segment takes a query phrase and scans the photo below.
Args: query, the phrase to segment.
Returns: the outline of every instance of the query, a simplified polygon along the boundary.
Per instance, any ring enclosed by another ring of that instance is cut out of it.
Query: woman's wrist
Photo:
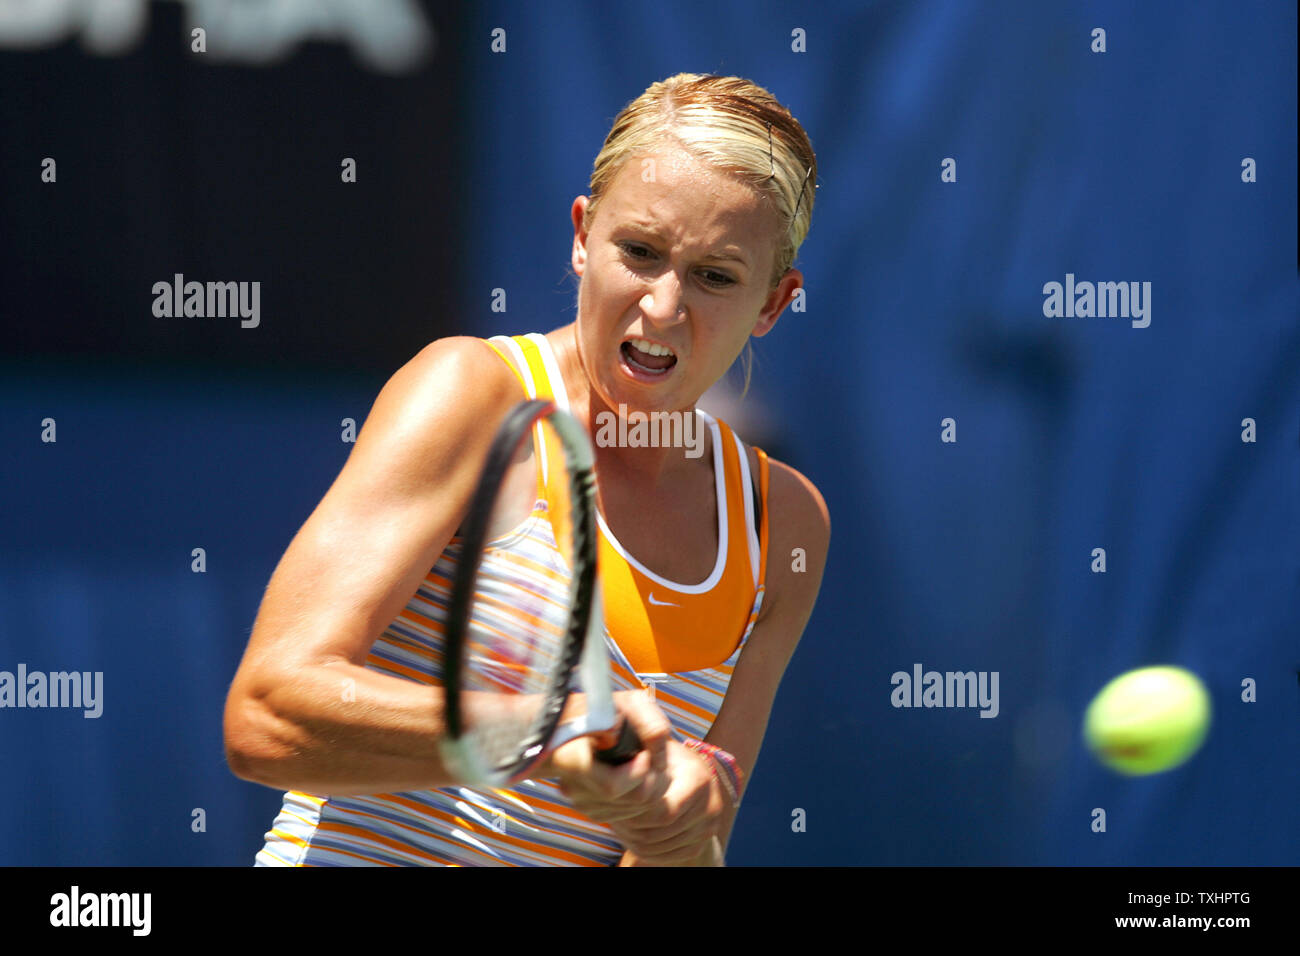
[[[731,808],[738,809],[743,791],[743,773],[733,755],[719,747],[687,736],[683,741],[684,745],[704,758],[714,778]]]

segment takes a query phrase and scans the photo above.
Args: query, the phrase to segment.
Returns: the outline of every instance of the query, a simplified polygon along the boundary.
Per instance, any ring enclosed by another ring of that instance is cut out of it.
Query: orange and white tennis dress
[[[618,541],[600,517],[599,558],[613,690],[619,691],[654,685],[656,702],[672,723],[675,735],[704,739],[718,713],[734,669],[762,606],[768,534],[768,458],[756,448],[760,476],[753,482],[744,445],[724,423],[697,409],[697,423],[710,437],[717,503],[718,555],[712,571],[702,583],[683,584],[667,580],[640,564]],[[624,852],[608,827],[588,820],[575,810],[553,779],[529,779],[505,790],[461,787],[373,795],[321,797],[289,791],[255,862],[260,866],[348,866],[385,865],[466,866],[612,866]],[[408,603],[373,645],[365,666],[384,674],[430,684],[442,681],[442,624],[461,541],[454,537]],[[567,411],[568,400],[554,354],[545,336],[535,334],[486,340],[514,370],[529,398],[552,398]],[[511,548],[543,551],[556,547],[548,522],[532,523]]]

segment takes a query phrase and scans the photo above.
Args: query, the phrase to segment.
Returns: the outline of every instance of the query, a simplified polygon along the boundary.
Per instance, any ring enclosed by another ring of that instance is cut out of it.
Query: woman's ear
[[[574,237],[571,257],[573,270],[580,277],[585,269],[587,233],[583,227],[583,222],[589,203],[589,196],[580,196],[575,199],[571,209],[571,215],[574,227]]]
[[[755,337],[761,337],[770,332],[783,312],[803,285],[803,276],[799,270],[789,269],[769,295],[760,313],[759,318],[751,333]]]

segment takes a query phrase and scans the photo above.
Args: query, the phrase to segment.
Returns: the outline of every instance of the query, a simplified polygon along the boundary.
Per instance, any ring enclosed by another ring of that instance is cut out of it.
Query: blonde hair
[[[584,229],[589,229],[601,200],[624,165],[632,156],[648,154],[672,140],[705,163],[734,174],[771,200],[781,219],[783,231],[769,288],[774,288],[791,265],[809,230],[816,186],[816,159],[810,140],[800,123],[765,89],[741,77],[682,73],[653,84],[619,113],[594,163],[590,184],[590,199],[584,217]]]
[[[773,290],[790,268],[809,230],[817,183],[816,160],[811,141],[799,122],[770,92],[745,78],[682,72],[653,84],[620,111],[593,165],[589,201],[584,216],[583,229],[588,232],[600,202],[627,161],[673,142],[712,167],[734,174],[766,197],[777,211],[782,229],[768,291]],[[750,356],[746,351],[746,390],[750,375]]]

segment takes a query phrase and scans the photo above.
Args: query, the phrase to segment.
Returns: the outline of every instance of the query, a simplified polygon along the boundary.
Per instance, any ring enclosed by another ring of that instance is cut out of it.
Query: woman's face
[[[731,367],[750,335],[761,336],[768,332],[803,281],[796,269],[786,273],[774,291],[768,288],[776,261],[779,219],[769,204],[739,179],[706,166],[678,147],[669,146],[626,162],[598,206],[587,234],[581,226],[589,197],[579,197],[571,208],[575,229],[573,269],[581,277],[577,326],[579,357],[594,391],[607,406],[659,412],[688,408]]]

